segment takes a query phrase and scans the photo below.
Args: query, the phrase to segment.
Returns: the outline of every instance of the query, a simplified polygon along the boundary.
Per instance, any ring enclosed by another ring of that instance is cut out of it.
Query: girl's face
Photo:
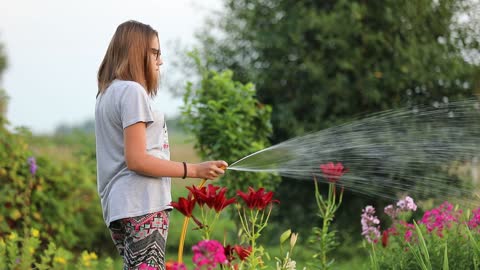
[[[158,38],[156,36],[152,38],[151,42],[150,51],[151,55],[150,60],[150,67],[149,67],[157,77],[156,79],[158,79],[159,73],[159,68],[163,63],[163,62],[161,54],[160,46]]]

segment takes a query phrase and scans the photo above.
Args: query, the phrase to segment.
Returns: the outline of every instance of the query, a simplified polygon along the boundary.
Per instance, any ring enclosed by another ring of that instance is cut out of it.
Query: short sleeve
[[[120,112],[123,130],[129,126],[139,122],[145,122],[147,125],[153,122],[154,120],[150,105],[149,98],[145,90],[138,84],[133,83],[128,85],[128,86],[123,93],[120,99]]]

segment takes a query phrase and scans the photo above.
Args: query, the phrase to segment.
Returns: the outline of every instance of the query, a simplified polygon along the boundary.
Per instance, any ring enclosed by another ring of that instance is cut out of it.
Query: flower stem
[[[253,215],[253,211],[250,211],[251,217],[251,233],[249,237],[250,243],[252,250],[250,256],[249,254],[250,262],[250,269],[256,269],[257,263],[258,263],[256,257],[256,248],[255,244],[256,240],[255,229],[257,219],[259,212],[259,210],[257,210],[255,214],[256,215]]]
[[[327,204],[326,208],[324,210],[323,222],[322,227],[321,249],[322,254],[321,261],[321,269],[326,269],[327,267],[327,247],[329,239],[327,239],[328,232],[331,218],[331,207],[330,203],[332,202],[331,190],[330,188],[329,192]]]
[[[330,183],[328,192],[327,201],[324,200],[319,192],[317,182],[315,181],[316,196],[317,200],[317,204],[319,208],[320,216],[322,219],[322,225],[320,239],[320,269],[328,269],[329,264],[327,254],[331,248],[330,244],[333,240],[331,235],[329,233],[329,227],[334,217],[336,211],[339,207],[342,201],[343,197],[343,188],[337,202],[337,198],[336,189],[335,183]]]
[[[186,236],[187,229],[189,220],[190,220],[190,217],[185,217],[180,238],[178,254],[178,261],[179,263],[183,263],[183,252],[184,244]],[[203,179],[199,185],[198,187],[200,188],[203,187],[207,180],[208,179]]]

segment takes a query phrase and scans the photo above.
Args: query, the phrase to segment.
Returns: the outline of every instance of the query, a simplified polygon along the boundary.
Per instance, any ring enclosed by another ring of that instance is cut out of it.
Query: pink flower
[[[405,233],[404,237],[405,241],[410,242],[411,240],[411,238],[413,234],[412,230],[407,230]]]
[[[339,163],[334,164],[333,162],[328,162],[330,163],[320,165],[320,168],[322,172],[329,182],[335,183],[339,180],[341,176],[347,172],[347,169],[344,168],[343,164],[339,162]]]
[[[206,266],[206,269],[209,270],[216,268],[217,264],[227,264],[228,262],[226,257],[224,248],[222,244],[215,240],[201,240],[198,244],[193,246],[192,249],[194,253],[193,257],[193,261],[196,266],[195,270],[200,270],[204,266]]]
[[[455,211],[453,209],[453,205],[447,202],[445,202],[437,208],[425,212],[422,218],[418,223],[424,224],[429,232],[436,230],[438,236],[443,237],[443,232],[442,234],[444,228],[451,228],[452,224],[458,222],[460,216],[462,212],[461,210]]]
[[[398,206],[401,211],[415,211],[417,210],[417,206],[414,202],[412,198],[408,196],[406,196],[405,199],[401,200],[400,199],[397,203],[397,208]]]
[[[373,243],[371,242],[376,243],[380,237],[380,226],[378,226],[380,222],[378,218],[373,214],[375,214],[375,210],[376,209],[371,206],[367,206],[361,211],[363,212],[361,216],[362,232],[362,236],[364,236],[368,242]]]
[[[384,213],[391,217],[393,219],[395,219],[398,213],[398,209],[396,209],[393,205],[389,205],[384,208]]]
[[[159,268],[150,266],[146,263],[142,263],[141,265],[140,263],[138,270],[159,270],[157,269]]]
[[[392,205],[389,205],[384,208],[384,212],[393,219],[396,219],[399,213],[404,212],[412,211],[416,211],[417,210],[417,206],[412,198],[408,196],[405,197],[405,198],[398,201],[396,205],[396,207]]]

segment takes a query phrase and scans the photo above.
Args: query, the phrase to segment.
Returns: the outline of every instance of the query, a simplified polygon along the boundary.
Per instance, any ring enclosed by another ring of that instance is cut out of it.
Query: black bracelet
[[[183,179],[185,179],[187,175],[187,166],[185,161],[181,162],[183,163],[184,169],[184,174],[182,178]]]

